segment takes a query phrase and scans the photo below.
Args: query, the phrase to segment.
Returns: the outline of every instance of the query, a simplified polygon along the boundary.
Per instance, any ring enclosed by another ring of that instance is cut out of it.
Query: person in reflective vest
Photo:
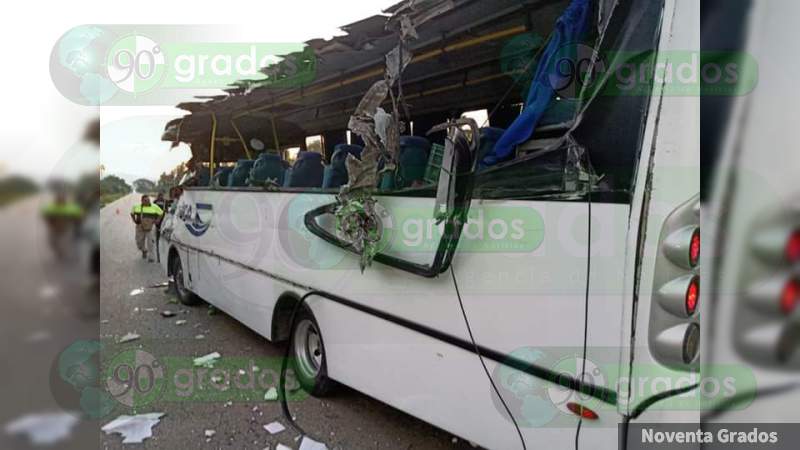
[[[45,206],[42,211],[42,215],[48,226],[48,239],[52,250],[58,260],[63,260],[67,258],[71,252],[72,243],[71,241],[75,236],[75,232],[84,216],[84,211],[78,204],[67,199],[67,195],[63,192],[57,192],[53,201]]]
[[[142,252],[142,258],[153,258],[155,247],[154,230],[156,225],[161,219],[163,215],[163,211],[159,206],[152,203],[148,195],[141,196],[141,204],[133,206],[131,216],[136,226],[135,236],[137,248]]]

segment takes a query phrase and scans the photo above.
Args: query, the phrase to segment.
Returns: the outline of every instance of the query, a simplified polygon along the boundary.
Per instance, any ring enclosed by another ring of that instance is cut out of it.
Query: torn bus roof
[[[202,160],[209,146],[212,117],[217,121],[216,139],[223,143],[214,154],[219,161],[232,161],[246,157],[245,144],[255,137],[270,147],[303,146],[306,136],[331,132],[344,133],[348,120],[366,91],[385,74],[385,55],[397,46],[400,23],[390,24],[391,16],[375,15],[342,27],[348,34],[327,40],[313,39],[307,42],[307,52],[314,52],[314,79],[301,81],[297,86],[264,84],[257,81],[241,80],[226,88],[226,95],[197,99],[202,101],[180,103],[178,107],[190,112],[179,121],[168,123],[162,138],[167,141],[188,143]],[[410,42],[408,50],[416,56],[403,75],[402,84],[411,119],[427,128],[456,112],[493,107],[514,84],[513,62],[515,42],[526,37],[539,36],[531,42],[541,41],[549,34],[555,21],[569,2],[565,0],[431,1],[403,1],[385,11],[390,14],[407,13],[409,18],[423,20],[413,26],[418,38]],[[506,104],[519,103],[522,99],[522,89],[517,89],[504,99]],[[303,51],[286,56],[303,57]],[[389,111],[389,100],[382,107]]]

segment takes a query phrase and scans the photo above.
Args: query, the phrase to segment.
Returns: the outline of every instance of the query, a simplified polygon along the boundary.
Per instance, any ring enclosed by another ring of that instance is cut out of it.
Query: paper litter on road
[[[166,310],[165,310],[161,312],[161,315],[166,318],[172,317],[176,315],[176,313],[172,311]]]
[[[278,399],[278,393],[275,387],[270,387],[266,392],[264,396],[264,400],[267,401],[274,401]]]
[[[276,447],[276,450],[292,450],[291,447],[289,447],[285,445],[279,443]]]
[[[206,429],[208,430],[205,430],[204,434],[206,438],[210,438],[214,436],[216,433],[216,431],[211,429]]]
[[[184,325],[188,322],[185,320],[177,320],[175,323],[175,325],[181,326],[179,325]]]
[[[133,289],[130,293],[129,296],[136,296],[141,294],[144,293],[144,289],[142,288],[135,288],[137,289]]]
[[[199,367],[212,368],[216,362],[221,356],[218,352],[214,352],[204,356],[196,358],[193,361],[194,366]]]
[[[304,435],[300,444],[299,450],[327,450],[327,446],[324,444],[316,441]]]
[[[4,432],[10,435],[25,434],[33,445],[51,445],[66,439],[70,436],[72,429],[79,421],[77,414],[65,412],[48,412],[25,415],[4,425]]]
[[[168,287],[169,285],[169,281],[165,281],[165,282],[154,284],[147,287],[151,288]]]
[[[59,289],[55,286],[49,285],[45,285],[40,288],[39,294],[40,298],[45,299],[49,299],[55,297],[59,293]]]
[[[30,343],[41,342],[50,339],[51,335],[48,331],[42,330],[30,334],[26,337],[25,341]]]
[[[206,337],[203,334],[199,334],[195,336],[195,339],[200,340],[204,339]]]
[[[140,335],[133,333],[128,333],[119,339],[118,343],[125,343],[137,340],[141,337]]]
[[[276,421],[274,422],[273,422],[263,426],[265,430],[274,435],[283,431],[286,429],[280,422]]]
[[[149,413],[132,416],[123,415],[103,426],[101,430],[107,434],[119,434],[123,436],[122,444],[141,443],[146,439],[152,437],[152,428],[158,424],[164,413]]]
[[[145,308],[145,311],[149,312],[153,312],[157,311],[157,308]]]

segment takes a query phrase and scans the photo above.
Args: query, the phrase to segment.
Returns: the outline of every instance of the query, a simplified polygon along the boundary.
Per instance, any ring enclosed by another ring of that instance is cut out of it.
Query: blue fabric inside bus
[[[494,147],[493,151],[482,160],[482,165],[490,166],[511,158],[515,147],[529,139],[552,100],[555,92],[553,86],[558,85],[564,80],[564,75],[559,73],[558,62],[566,56],[564,51],[574,44],[578,44],[587,31],[592,9],[591,0],[573,0],[569,6],[557,21],[553,33],[536,66],[536,70],[523,111],[509,127]]]
[[[246,186],[246,181],[250,171],[255,161],[253,160],[238,160],[229,178],[228,187],[241,187]]]
[[[325,168],[323,182],[323,188],[337,188],[348,183],[349,179],[345,162],[348,154],[350,154],[359,159],[363,150],[363,146],[342,144],[339,144],[334,147],[334,152],[331,158],[331,164]]]
[[[215,185],[224,187],[228,186],[229,180],[230,175],[233,169],[229,167],[224,167],[217,170],[214,176]]]
[[[400,147],[398,157],[398,175],[400,187],[411,187],[416,182],[423,182],[431,146],[429,139],[417,136],[401,136],[399,141]]]
[[[259,155],[250,171],[248,183],[252,186],[261,186],[268,182],[273,182],[282,187],[284,183],[285,163],[279,155],[265,152]]]
[[[294,165],[290,176],[289,187],[314,187],[318,188],[322,187],[323,175],[324,168],[322,162],[322,154],[309,151],[299,153],[297,160]]]

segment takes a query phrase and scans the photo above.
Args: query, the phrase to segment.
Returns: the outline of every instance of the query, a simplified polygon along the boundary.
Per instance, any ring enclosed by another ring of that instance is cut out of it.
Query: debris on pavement
[[[216,431],[212,429],[208,429],[204,431],[204,434],[207,439],[207,441],[211,439],[210,438],[214,437],[216,433]]]
[[[46,285],[41,287],[39,294],[40,298],[45,299],[49,299],[55,297],[59,293],[59,289],[55,286],[50,285]]]
[[[161,312],[161,315],[166,318],[174,317],[177,314],[174,312],[169,310],[165,310]]]
[[[79,422],[78,415],[66,412],[48,412],[44,413],[28,414],[5,424],[4,429],[5,433],[11,435],[25,434],[29,440],[33,445],[51,445],[66,439],[70,436],[72,429]]]
[[[144,311],[149,312],[153,312],[157,311],[157,308],[145,308]]]
[[[277,421],[275,421],[263,426],[263,428],[271,434],[273,435],[281,432],[285,430],[286,429],[284,425]]]
[[[188,322],[185,320],[177,320],[175,323],[175,325],[182,326],[180,325],[184,325]]]
[[[130,342],[136,340],[138,340],[141,336],[135,333],[129,333],[121,337],[118,341],[118,343],[125,343]]]
[[[150,288],[169,287],[169,281],[165,281],[165,282],[158,283],[148,286]]]
[[[276,447],[276,450],[292,450],[291,448],[285,445],[279,443]]]
[[[144,288],[135,288],[137,289],[133,289],[130,293],[129,296],[136,296],[141,294],[144,293]]]
[[[202,334],[199,334],[195,336],[196,341],[197,340],[201,340],[205,338],[206,337]]]
[[[300,444],[299,450],[327,450],[327,446],[324,443],[318,442],[304,435]]]
[[[214,352],[204,356],[196,358],[193,361],[194,366],[197,367],[213,368],[213,367],[216,362],[221,356],[218,352]]]
[[[120,434],[124,438],[122,444],[141,443],[146,439],[152,437],[152,428],[157,425],[164,413],[158,413],[151,413],[132,416],[123,415],[103,426],[101,430],[107,434]]]
[[[29,343],[33,343],[45,341],[51,339],[51,334],[47,331],[41,330],[31,334],[26,337],[25,341]]]
[[[266,392],[264,396],[264,400],[267,401],[274,401],[278,399],[278,395],[277,391],[275,387],[270,387]]]

